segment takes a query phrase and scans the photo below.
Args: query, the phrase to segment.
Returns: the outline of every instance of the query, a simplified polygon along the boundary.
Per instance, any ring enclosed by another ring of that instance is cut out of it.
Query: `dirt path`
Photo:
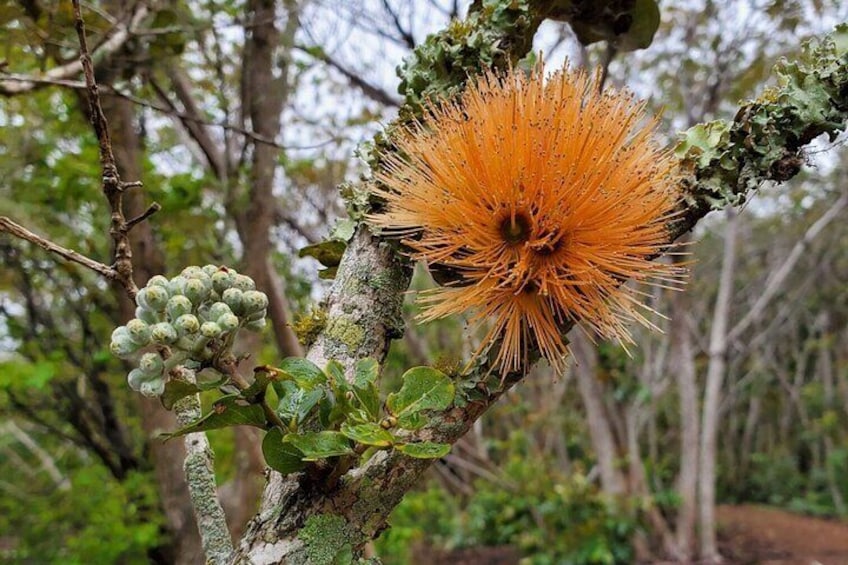
[[[719,506],[718,511],[719,533],[722,551],[727,563],[740,564],[787,565],[848,565],[848,523],[812,518],[772,508],[749,505],[734,506]]]

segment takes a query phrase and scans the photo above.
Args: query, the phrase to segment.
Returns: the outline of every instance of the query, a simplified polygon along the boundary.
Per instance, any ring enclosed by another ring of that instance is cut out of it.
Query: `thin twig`
[[[82,68],[81,61],[76,60],[51,69],[41,75],[38,79],[9,81],[7,77],[0,77],[0,96],[12,96],[27,93],[37,88],[39,84],[55,80],[69,79],[79,73]],[[94,47],[94,52],[100,60],[111,56],[125,46],[134,35],[134,29],[150,12],[144,4],[140,4],[138,8],[130,18],[127,24],[117,24],[106,34],[109,38]]]
[[[127,221],[126,225],[128,231],[132,229],[135,225],[145,220],[157,212],[161,210],[161,205],[156,202],[154,202],[141,214]]]
[[[271,146],[283,150],[305,150],[318,149],[338,140],[332,137],[314,144],[300,145],[290,145],[279,143],[246,128],[223,121],[214,121],[201,118],[178,110],[173,107],[166,107],[118,89],[110,85],[97,85],[100,91],[122,98],[139,106],[147,108],[159,113],[206,126],[220,128],[226,131],[231,131],[248,138],[257,143]],[[39,85],[64,87],[74,89],[87,89],[86,83],[80,81],[63,79],[54,79],[17,74],[2,73],[2,69],[0,66],[0,81],[17,82],[31,82]]]
[[[114,269],[79,253],[73,250],[63,247],[32,232],[8,218],[4,216],[0,216],[0,232],[5,232],[24,240],[31,242],[48,251],[58,255],[65,259],[81,265],[93,271],[110,280],[119,280],[119,273]]]
[[[98,140],[102,176],[101,180],[102,190],[108,201],[111,211],[110,235],[114,244],[114,269],[117,273],[117,280],[126,290],[129,296],[134,299],[138,290],[133,279],[132,253],[128,233],[129,229],[123,211],[123,193],[125,186],[121,181],[112,148],[107,119],[102,108],[92,62],[87,43],[84,23],[81,12],[79,0],[72,0],[75,19],[75,24],[80,46],[80,59],[87,87],[91,122]]]
[[[240,391],[244,391],[248,389],[250,384],[238,371],[236,359],[231,356],[229,356],[215,361],[215,369],[228,376],[232,382]],[[273,409],[269,405],[263,395],[259,403],[267,420],[275,426],[279,428],[284,432],[288,430],[288,426],[284,423]]]

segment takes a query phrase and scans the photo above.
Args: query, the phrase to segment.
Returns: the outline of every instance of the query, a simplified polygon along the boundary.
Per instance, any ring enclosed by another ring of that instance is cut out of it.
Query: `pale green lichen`
[[[449,99],[462,91],[469,77],[475,77],[493,66],[502,68],[514,63],[530,49],[533,36],[541,20],[531,9],[529,0],[483,0],[478,10],[471,13],[465,21],[453,21],[444,31],[429,36],[398,69],[398,76],[402,79],[397,91],[404,96],[406,103],[401,115],[401,120],[420,115],[423,102],[430,99]]]
[[[320,334],[325,328],[327,324],[328,314],[326,308],[312,308],[308,313],[302,313],[297,316],[292,324],[292,328],[296,335],[300,343],[306,347],[310,347],[317,339]]]
[[[365,333],[363,329],[352,320],[345,316],[340,316],[331,319],[328,323],[326,329],[326,335],[331,338],[345,345],[350,352],[355,351],[359,348],[365,338]]]
[[[533,37],[543,18],[530,7],[530,0],[478,0],[472,5],[468,17],[462,21],[454,21],[443,30],[427,37],[396,70],[401,81],[397,90],[405,98],[397,120],[375,136],[373,142],[362,146],[358,153],[374,171],[381,167],[382,155],[393,150],[391,139],[395,129],[421,116],[424,102],[428,100],[447,100],[461,93],[470,77],[479,76],[483,71],[493,68],[505,69],[510,65],[515,66],[531,50]],[[371,192],[366,183],[343,185],[342,195],[346,202],[350,218],[360,220],[372,209]]]
[[[750,190],[757,189],[764,180],[784,181],[796,175],[804,161],[800,148],[819,135],[826,134],[832,139],[844,129],[848,113],[848,25],[842,24],[834,33],[820,41],[810,41],[804,44],[801,56],[794,62],[781,61],[774,69],[780,84],[741,108],[733,121],[717,121],[695,126],[686,132],[675,150],[683,172],[686,203],[694,217],[698,209],[719,209],[727,205],[740,205]]]
[[[330,514],[318,514],[309,517],[299,532],[298,537],[305,545],[308,562],[313,565],[345,565],[353,561],[353,541],[354,537],[346,520],[341,516]]]

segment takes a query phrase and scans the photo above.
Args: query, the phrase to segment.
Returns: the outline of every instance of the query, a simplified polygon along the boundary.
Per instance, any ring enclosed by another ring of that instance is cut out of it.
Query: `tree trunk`
[[[598,360],[595,346],[580,328],[572,331],[570,335],[572,352],[574,357],[574,372],[581,397],[587,413],[587,424],[599,467],[602,487],[605,492],[611,495],[622,495],[627,491],[624,476],[617,467],[618,452],[612,427],[607,417],[601,388],[596,379]]]
[[[716,449],[722,386],[726,370],[727,352],[727,336],[736,262],[736,245],[738,226],[737,212],[732,208],[726,208],[727,223],[724,232],[725,239],[723,259],[718,291],[712,322],[709,346],[709,359],[703,408],[700,454],[700,487],[699,491],[700,511],[700,556],[705,562],[713,563],[722,561],[717,548],[715,514]]]
[[[687,319],[691,308],[691,295],[687,292],[671,292],[670,362],[669,369],[676,380],[678,393],[680,420],[680,451],[681,465],[678,480],[678,491],[681,501],[677,517],[676,529],[677,559],[684,561],[691,560],[694,550],[697,501],[699,434],[698,418],[699,414],[697,382],[692,337]],[[687,234],[679,241],[685,245],[691,241],[691,235]],[[682,262],[681,256],[675,256],[677,262]]]

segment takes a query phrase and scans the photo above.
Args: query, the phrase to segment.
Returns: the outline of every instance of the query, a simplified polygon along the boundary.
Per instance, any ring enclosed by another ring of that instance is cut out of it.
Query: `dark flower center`
[[[509,244],[517,244],[525,242],[530,239],[531,231],[531,224],[530,219],[524,212],[517,212],[508,214],[500,223],[499,230],[502,237]]]

